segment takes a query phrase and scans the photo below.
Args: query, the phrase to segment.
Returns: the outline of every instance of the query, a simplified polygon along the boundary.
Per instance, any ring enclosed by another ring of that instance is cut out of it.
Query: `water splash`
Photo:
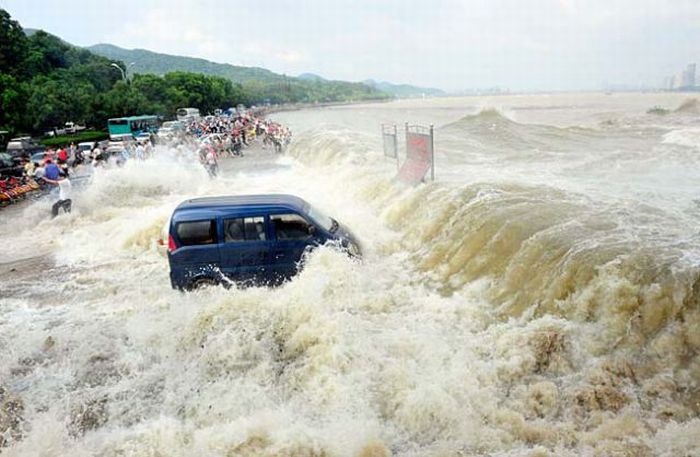
[[[322,129],[298,136],[288,157],[258,171],[234,161],[226,179],[211,181],[199,167],[168,158],[98,174],[90,187],[76,194],[76,211],[49,223],[42,218],[48,204],[40,201],[23,210],[30,223],[2,236],[4,242],[18,245],[14,253],[31,252],[39,232],[49,253],[39,273],[22,272],[16,282],[0,284],[0,424],[11,423],[2,455],[304,455],[375,456],[398,455],[691,455],[698,450],[700,317],[696,215],[624,196],[602,201],[584,192],[527,180],[466,179],[405,189],[392,182],[394,164],[380,162],[381,154],[372,142],[341,129]],[[281,191],[302,195],[354,229],[367,249],[367,257],[360,263],[327,246],[316,251],[296,279],[280,288],[208,288],[186,295],[169,289],[166,267],[153,240],[174,205],[192,195]],[[488,113],[513,131],[531,128]],[[593,131],[583,143],[597,142]]]

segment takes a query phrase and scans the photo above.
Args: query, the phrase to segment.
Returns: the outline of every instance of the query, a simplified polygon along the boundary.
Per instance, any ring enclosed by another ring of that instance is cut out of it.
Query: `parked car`
[[[157,133],[158,137],[162,138],[167,139],[172,137],[178,133],[184,131],[184,126],[182,122],[178,121],[165,121],[161,126]]]
[[[134,138],[132,134],[125,134],[121,135],[114,135],[110,136],[110,140],[105,151],[109,154],[115,154],[121,152],[128,143],[134,142]]]
[[[19,177],[23,175],[23,168],[19,162],[19,158],[14,157],[8,153],[0,153],[0,176],[5,177],[12,176]]]
[[[148,132],[143,132],[135,136],[135,141],[139,143],[144,143],[151,140],[151,134]]]
[[[38,151],[40,152],[36,152],[31,155],[30,160],[35,164],[39,164],[43,163],[47,156],[46,152],[44,151]]]
[[[85,126],[81,126],[73,122],[66,122],[64,127],[65,133],[71,135],[79,132],[86,129],[86,127]]]
[[[327,242],[335,242],[353,256],[361,256],[359,244],[349,230],[330,217],[326,216],[301,198],[290,195],[272,194],[197,198],[182,202],[174,211],[170,219],[167,242],[171,284],[173,288],[189,290],[205,285],[226,284],[230,281],[243,284],[272,285],[278,284],[294,276],[301,266],[304,252]]]
[[[176,133],[177,132],[172,129],[168,128],[160,128],[157,134],[158,139],[167,140],[168,140],[174,137]]]
[[[27,157],[27,158],[36,152],[43,151],[44,147],[39,144],[30,137],[25,136],[11,139],[8,143],[6,152],[10,154],[14,157]]]
[[[184,125],[181,121],[166,121],[161,125],[161,129],[164,128],[168,128],[174,130],[184,130],[185,126]]]
[[[54,127],[54,128],[50,130],[45,132],[44,135],[48,137],[52,137],[64,135],[66,134],[66,131],[64,127],[60,129],[56,127]]]
[[[95,142],[79,142],[77,146],[78,151],[82,152],[84,154],[88,154],[95,148],[96,144]]]

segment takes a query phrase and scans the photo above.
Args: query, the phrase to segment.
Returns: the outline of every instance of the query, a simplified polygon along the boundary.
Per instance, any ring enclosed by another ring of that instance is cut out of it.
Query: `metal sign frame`
[[[420,135],[429,137],[428,148],[429,158],[430,162],[431,180],[435,181],[435,170],[434,147],[434,127],[432,123],[427,127],[420,125],[412,125],[407,122],[405,124],[406,146],[407,156],[408,156],[410,136],[412,134]]]
[[[398,145],[398,133],[396,124],[391,125],[385,124],[381,124],[383,145],[384,153],[385,157],[395,158],[397,162],[397,170],[399,166]],[[388,145],[388,141],[391,145],[391,149],[393,149],[393,154]]]

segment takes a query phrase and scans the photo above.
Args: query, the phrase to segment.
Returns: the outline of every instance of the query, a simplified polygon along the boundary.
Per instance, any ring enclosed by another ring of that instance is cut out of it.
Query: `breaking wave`
[[[676,129],[669,132],[664,135],[664,143],[673,144],[695,149],[700,149],[700,128],[696,127],[686,128]]]
[[[0,288],[0,444],[3,456],[58,455],[386,456],[463,455],[691,455],[700,449],[700,260],[695,215],[626,198],[601,201],[585,193],[536,181],[489,178],[431,183],[408,189],[392,180],[395,164],[384,160],[370,139],[339,128],[320,128],[298,135],[286,156],[257,172],[234,163],[226,178],[212,182],[201,169],[180,163],[162,150],[162,159],[96,174],[91,185],[77,193],[74,213],[46,223],[47,203],[37,202],[23,210],[27,225],[1,239],[27,252],[37,241],[33,225],[51,241],[41,276],[15,272]],[[327,246],[312,253],[299,277],[279,288],[210,288],[187,294],[172,291],[154,240],[174,205],[190,195],[284,191],[305,197],[356,230],[368,253],[360,263]],[[614,147],[626,134],[518,123],[495,111],[485,111],[439,129],[445,150],[444,167],[460,149],[470,161],[508,167],[525,151],[542,164],[560,153],[576,154],[576,144]]]
[[[692,98],[686,100],[673,111],[679,113],[696,114],[700,114],[700,104],[697,98]]]
[[[603,454],[625,449],[634,454],[656,450],[650,431],[663,431],[666,424],[691,420],[700,413],[700,392],[694,380],[700,376],[699,354],[700,302],[699,234],[669,213],[648,205],[631,203],[602,204],[579,195],[546,186],[476,183],[459,186],[431,184],[398,194],[393,186],[370,198],[387,225],[400,234],[399,238],[378,248],[382,253],[407,257],[421,283],[445,297],[471,300],[477,292],[482,329],[471,336],[478,338],[493,337],[492,332],[505,332],[491,341],[497,349],[481,354],[499,368],[491,382],[500,389],[515,389],[522,398],[502,398],[486,421],[500,429],[506,429],[521,442],[556,447],[568,441],[584,448],[595,444]],[[568,129],[522,126],[491,110],[465,118],[441,130],[478,135],[484,129],[506,130],[511,138],[521,135],[570,137]],[[602,412],[608,418],[594,426],[592,420]],[[573,135],[594,135],[577,129]],[[618,430],[607,436],[609,427]]]
[[[518,123],[498,110],[490,108],[473,115],[468,115],[457,121],[444,126],[439,129],[440,136],[446,136],[448,141],[452,140],[456,149],[466,145],[477,148],[483,152],[491,152],[499,154],[519,154],[525,151],[536,151],[540,153],[546,153],[550,151],[569,152],[579,149],[581,145],[599,137],[600,133],[590,129],[578,127],[561,128],[547,125],[527,124]]]

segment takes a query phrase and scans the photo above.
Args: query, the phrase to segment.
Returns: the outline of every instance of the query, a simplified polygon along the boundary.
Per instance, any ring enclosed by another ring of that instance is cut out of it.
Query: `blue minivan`
[[[184,201],[174,211],[169,222],[168,243],[168,256],[172,288],[190,290],[205,285],[237,283],[241,284],[272,285],[279,284],[295,275],[300,267],[303,254],[308,250],[328,242],[335,242],[353,256],[361,256],[359,244],[350,231],[335,220],[323,214],[301,198],[292,195],[272,194],[196,198]]]

